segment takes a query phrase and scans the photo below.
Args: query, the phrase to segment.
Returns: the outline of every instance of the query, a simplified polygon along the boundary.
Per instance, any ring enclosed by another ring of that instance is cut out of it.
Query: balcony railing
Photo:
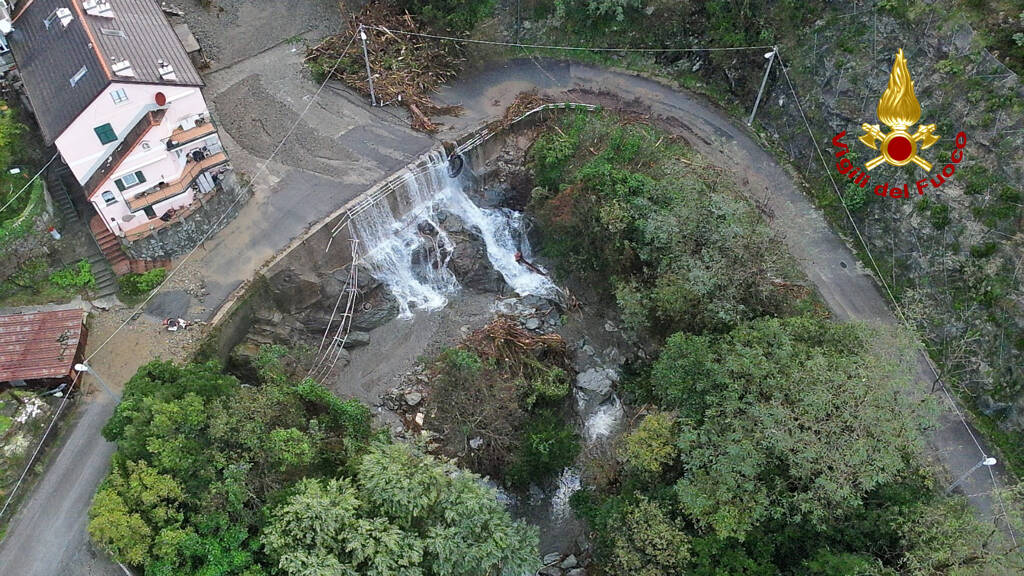
[[[218,152],[198,161],[188,161],[185,169],[179,178],[173,182],[155,187],[127,201],[129,209],[134,212],[181,194],[188,189],[200,174],[211,168],[228,162],[227,155],[223,152]]]
[[[157,109],[146,113],[120,142],[103,163],[89,178],[83,187],[87,197],[91,197],[115,169],[129,152],[134,149],[139,140],[153,127],[161,123],[166,113],[165,109]]]
[[[171,134],[166,143],[167,150],[173,150],[190,143],[205,137],[216,132],[217,129],[213,122],[207,120],[188,130],[177,130]]]

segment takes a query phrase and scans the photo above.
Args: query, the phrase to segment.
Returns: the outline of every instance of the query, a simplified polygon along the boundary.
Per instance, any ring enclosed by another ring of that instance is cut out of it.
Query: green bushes
[[[528,417],[522,428],[522,440],[509,462],[506,477],[512,485],[521,488],[550,477],[573,463],[580,450],[579,442],[573,427],[564,416],[549,410],[542,410]]]
[[[929,221],[936,230],[944,230],[951,222],[949,206],[944,204],[935,203],[930,206]]]
[[[354,400],[343,400],[312,380],[297,382],[280,372],[279,349],[261,355],[261,380],[244,386],[214,363],[181,365],[157,361],[145,365],[126,385],[123,399],[102,433],[117,445],[110,472],[93,501],[88,528],[93,541],[116,560],[143,569],[146,574],[215,574],[227,576],[376,573],[454,574],[480,576],[536,570],[537,531],[511,519],[492,491],[475,477],[406,446],[375,442],[368,408]]]
[[[439,31],[446,31],[461,35],[467,34],[473,30],[480,21],[488,17],[493,12],[494,0],[479,0],[471,2],[467,2],[460,0],[401,0],[399,4],[401,8],[412,14],[421,16],[425,21]]]
[[[581,114],[569,118],[537,140],[529,153],[530,165],[539,181],[554,193],[534,194],[529,208],[543,221],[541,253],[555,261],[559,273],[591,286],[614,291],[627,327],[666,335],[678,330],[719,331],[759,315],[786,312],[788,300],[770,279],[786,277],[789,265],[779,243],[749,206],[719,185],[714,170],[684,146],[672,143],[665,134],[640,124],[620,125],[610,116]]]
[[[69,266],[57,271],[50,275],[49,281],[56,286],[64,289],[73,288],[95,288],[95,278],[91,271],[91,264],[86,260],[81,260],[75,265]]]
[[[163,268],[155,268],[141,274],[130,273],[122,276],[118,279],[119,287],[122,293],[127,296],[140,296],[146,294],[161,284],[166,277],[167,271]]]

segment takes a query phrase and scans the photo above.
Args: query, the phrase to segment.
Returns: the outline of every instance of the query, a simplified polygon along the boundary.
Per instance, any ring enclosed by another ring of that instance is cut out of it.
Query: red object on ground
[[[912,143],[906,138],[902,136],[896,136],[889,141],[887,145],[887,151],[890,157],[896,161],[901,162],[910,158],[912,150]]]
[[[35,311],[22,311],[31,309],[7,309],[0,316],[0,381],[54,379],[72,378],[74,365],[84,353],[85,328],[83,324],[85,313],[79,306],[66,306]]]

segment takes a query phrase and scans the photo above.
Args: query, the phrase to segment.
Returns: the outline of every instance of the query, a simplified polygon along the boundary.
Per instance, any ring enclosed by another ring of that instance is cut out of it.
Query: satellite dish
[[[155,95],[155,101],[157,105],[161,107],[165,105],[167,100],[165,94],[162,92],[157,92]]]
[[[10,20],[6,18],[0,20],[0,34],[7,35],[12,31],[12,24]]]

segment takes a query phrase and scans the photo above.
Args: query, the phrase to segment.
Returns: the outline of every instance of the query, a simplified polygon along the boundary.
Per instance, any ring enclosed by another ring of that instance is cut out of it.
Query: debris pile
[[[438,125],[429,118],[433,115],[457,115],[462,108],[455,106],[440,106],[430,101],[430,94],[437,91],[438,87],[456,76],[463,60],[459,55],[459,46],[451,41],[408,35],[399,32],[430,33],[412,15],[399,10],[388,2],[370,2],[359,14],[348,18],[349,31],[327,38],[318,45],[307,49],[305,61],[315,75],[322,77],[330,74],[366,96],[371,94],[359,38],[361,23],[366,36],[366,50],[373,76],[374,93],[378,104],[401,104],[409,109],[412,128],[431,133],[439,131]]]

